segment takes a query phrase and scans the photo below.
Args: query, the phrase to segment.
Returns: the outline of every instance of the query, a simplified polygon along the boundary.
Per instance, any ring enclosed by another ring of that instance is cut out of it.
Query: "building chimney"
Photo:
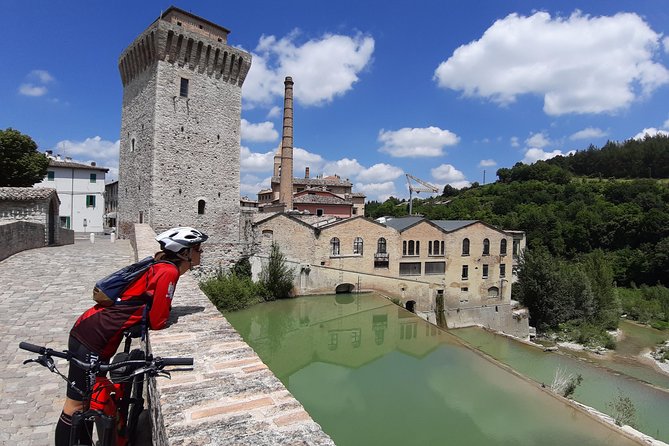
[[[61,160],[61,155],[59,154],[57,154],[56,159],[56,161],[61,161],[62,159]]]
[[[93,161],[89,164],[93,167],[96,167],[96,163],[97,162]]]
[[[280,181],[279,200],[285,207],[285,211],[291,211],[293,207],[293,110],[293,81],[291,77],[286,77],[284,83],[285,87],[282,142],[281,153],[281,174]]]
[[[47,149],[46,154],[48,157],[52,157],[52,152],[53,154],[52,150],[48,150]]]
[[[310,169],[311,168],[307,167],[305,169],[305,178],[308,179],[310,178]]]
[[[72,160],[72,158],[68,156],[69,157],[65,157],[65,161],[67,162],[71,162]]]

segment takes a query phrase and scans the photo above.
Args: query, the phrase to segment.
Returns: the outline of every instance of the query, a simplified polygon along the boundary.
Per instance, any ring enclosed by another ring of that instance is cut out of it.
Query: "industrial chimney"
[[[293,82],[291,77],[286,77],[284,83],[285,87],[282,142],[281,155],[281,167],[279,202],[285,206],[284,211],[289,211],[293,209],[293,114]]]

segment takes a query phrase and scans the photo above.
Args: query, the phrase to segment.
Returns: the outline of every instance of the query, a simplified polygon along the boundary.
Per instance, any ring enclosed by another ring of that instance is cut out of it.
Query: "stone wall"
[[[45,246],[45,228],[43,224],[24,221],[6,222],[0,222],[0,261],[16,253],[29,249],[37,248]]]
[[[284,444],[335,445],[294,398],[200,290],[194,275],[188,273],[181,277],[177,285],[168,328],[162,331],[152,332],[150,337],[152,354],[160,356],[185,356],[194,358],[194,370],[174,372],[171,380],[160,378],[149,380],[149,403],[153,425],[153,441],[155,445],[191,444],[272,445]],[[135,225],[137,256],[141,258],[154,253],[159,247],[153,238],[156,233],[147,225]]]

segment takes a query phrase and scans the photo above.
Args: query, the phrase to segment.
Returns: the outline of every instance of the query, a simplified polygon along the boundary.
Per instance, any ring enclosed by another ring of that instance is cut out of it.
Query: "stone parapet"
[[[175,294],[168,329],[152,333],[150,341],[152,353],[159,356],[185,356],[194,358],[194,370],[174,372],[173,379],[152,379],[149,385],[149,401],[153,425],[153,440],[155,445],[183,444],[280,445],[284,444],[335,445],[332,441],[312,419],[302,406],[289,392],[200,290],[196,280],[190,272],[180,278]],[[134,225],[138,259],[153,254],[159,247],[153,239],[155,234],[148,225]]]
[[[23,221],[17,221],[13,222],[0,222],[0,261],[16,253],[29,249],[37,248],[45,246],[45,227],[41,224]]]

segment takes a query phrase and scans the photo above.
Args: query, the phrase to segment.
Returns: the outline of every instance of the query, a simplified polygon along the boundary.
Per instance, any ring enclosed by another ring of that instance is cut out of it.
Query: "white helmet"
[[[167,230],[154,238],[160,243],[161,250],[166,251],[171,251],[177,253],[183,249],[192,247],[201,243],[208,239],[207,235],[191,227],[178,227]]]

